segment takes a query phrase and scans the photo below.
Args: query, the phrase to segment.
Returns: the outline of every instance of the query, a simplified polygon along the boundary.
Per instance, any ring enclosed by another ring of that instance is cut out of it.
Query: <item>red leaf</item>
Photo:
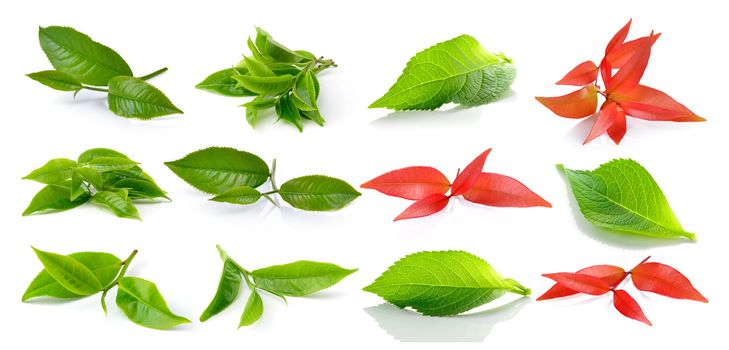
[[[472,202],[495,207],[532,207],[536,206],[551,207],[551,204],[525,186],[525,185],[515,179],[504,175],[493,173],[481,173],[475,185],[463,194],[464,199]]]
[[[585,140],[583,144],[586,144],[609,130],[614,125],[618,125],[614,128],[623,128],[623,136],[625,132],[625,113],[622,108],[619,107],[617,103],[608,100],[602,107],[595,123],[592,128],[590,133]],[[618,140],[612,139],[618,144],[622,136],[621,134]]]
[[[469,190],[477,181],[482,170],[486,159],[491,150],[492,149],[488,149],[475,158],[475,159],[460,172],[454,181],[451,190],[451,196],[457,196],[462,194]]]
[[[617,144],[619,144],[624,136],[627,130],[625,111],[618,105],[618,117],[608,128],[607,132],[610,138]]]
[[[636,39],[627,42],[617,47],[605,56],[605,57],[612,67],[617,69],[623,67],[627,62],[636,52],[640,48],[646,43],[644,42],[651,39],[647,36]],[[661,33],[656,33],[653,37],[651,44],[651,46],[656,42],[661,35]]]
[[[632,22],[631,18],[613,37],[608,44],[605,50],[605,56],[614,50],[613,49],[623,44],[629,32],[630,27]]]
[[[396,221],[421,217],[428,216],[441,211],[448,203],[450,198],[444,194],[436,193],[418,200],[412,204],[393,220]]]
[[[408,167],[388,172],[373,179],[361,185],[360,188],[373,189],[390,196],[400,197],[406,199],[417,200],[436,193],[444,194],[450,189],[450,183],[446,176],[436,169],[431,167],[416,166],[414,167]]]
[[[621,281],[622,281],[625,275],[625,271],[620,267],[612,265],[595,265],[577,271],[576,273],[590,275],[599,278],[609,286],[613,287]],[[536,299],[538,301],[570,296],[579,293],[562,285],[557,283],[546,292]]]
[[[562,272],[562,273],[543,274],[543,276],[551,279],[563,286],[574,291],[581,293],[593,295],[601,295],[606,293],[611,290],[611,287],[600,278],[586,274]]]
[[[682,104],[676,101],[668,95],[661,91],[642,85],[638,85],[626,94],[612,94],[610,98],[619,103],[628,115],[641,119],[657,121],[694,122],[705,121],[705,119],[695,114]]]
[[[615,93],[627,93],[637,86],[645,71],[650,57],[652,43],[655,36],[652,32],[648,40],[644,42],[610,80],[606,85],[606,91],[608,94]]]
[[[603,58],[603,59],[600,64],[600,69],[601,77],[603,82],[606,86],[609,85],[612,78],[612,67],[610,63],[608,62],[606,58]]]
[[[650,326],[652,326],[651,322],[647,319],[642,310],[638,304],[626,291],[622,290],[614,290],[613,303],[616,309],[623,315],[627,317],[644,323]]]
[[[556,114],[562,117],[569,118],[583,118],[594,114],[597,108],[597,89],[592,83],[582,88],[569,94],[557,97],[535,97],[539,102]]]
[[[638,265],[631,272],[633,283],[639,290],[652,292],[661,295],[678,299],[687,299],[708,303],[708,300],[695,289],[691,283],[685,276],[675,269],[667,265],[655,262],[650,262]]]
[[[555,84],[560,85],[566,85],[581,86],[593,83],[596,81],[598,73],[598,68],[593,61],[585,61],[574,68],[569,72],[560,80]]]

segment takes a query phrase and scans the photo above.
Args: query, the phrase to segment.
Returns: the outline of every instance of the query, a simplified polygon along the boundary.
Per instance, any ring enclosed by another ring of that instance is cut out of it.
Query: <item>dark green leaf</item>
[[[278,102],[275,106],[275,111],[280,119],[290,123],[293,125],[301,132],[303,131],[302,118],[299,111],[295,106],[290,96],[287,94],[280,97]]]
[[[243,88],[237,86],[238,82],[231,77],[234,75],[246,74],[240,70],[248,70],[244,67],[236,69],[232,68],[221,70],[210,75],[197,85],[196,88],[204,90],[226,96],[236,97],[251,96],[255,96],[256,94]]]
[[[53,89],[63,91],[77,91],[83,88],[80,82],[68,74],[53,70],[47,70],[38,72],[27,74],[28,77],[36,81]]]
[[[305,296],[333,286],[345,277],[357,271],[357,269],[345,269],[334,264],[309,261],[297,261],[297,262],[281,265],[277,265],[252,271],[251,274],[257,286],[262,289],[277,292],[286,296]]]
[[[234,75],[233,77],[239,84],[238,86],[246,89],[261,95],[274,95],[279,94],[290,89],[293,82],[293,76],[285,73],[284,75],[268,77],[264,77],[245,75]]]
[[[212,201],[223,202],[244,205],[252,204],[258,201],[261,197],[261,193],[257,190],[253,188],[246,186],[241,187],[233,188],[225,192],[210,199]]]
[[[116,114],[125,117],[144,119],[149,119],[172,114],[183,113],[159,89],[140,79],[127,76],[119,76],[109,81],[109,88],[108,99],[109,109]]]
[[[358,197],[360,193],[347,183],[339,179],[320,175],[310,175],[293,179],[286,182],[280,187],[279,193],[283,199],[294,207],[299,209],[311,211],[330,211],[340,209]]]
[[[116,300],[116,304],[132,322],[148,328],[164,330],[177,326],[181,324],[190,323],[188,319],[174,314],[170,310],[155,284],[149,281],[136,277],[124,277],[119,282]]]
[[[76,294],[86,296],[94,294],[102,290],[104,286],[101,283],[88,267],[71,257],[53,253],[41,251],[35,248],[33,248],[38,258],[50,276],[55,280],[63,287],[69,291]]]
[[[206,309],[200,317],[200,321],[203,322],[222,311],[234,302],[239,292],[242,280],[241,273],[231,260],[225,259],[223,269],[215,296]]]
[[[240,320],[239,327],[242,327],[251,325],[258,321],[262,315],[263,311],[263,304],[260,296],[256,289],[253,289],[248,299],[244,310]]]
[[[59,185],[55,184],[46,186],[37,193],[23,213],[24,216],[43,211],[51,210],[58,211],[65,211],[79,206],[85,203],[89,200],[90,196],[88,193],[81,194],[73,201],[70,200],[71,194],[70,186],[71,180]]]
[[[94,194],[91,201],[106,208],[113,212],[117,216],[123,218],[127,218],[140,219],[138,212],[128,195],[128,191],[125,189],[121,189],[114,191],[101,191]]]
[[[106,253],[90,252],[80,252],[67,255],[80,263],[89,269],[99,281],[102,286],[108,286],[117,276],[122,266],[122,261],[114,255]],[[71,299],[84,297],[84,295],[80,295],[72,292],[65,288],[50,275],[47,270],[43,269],[35,278],[28,287],[22,298],[23,301],[42,296],[63,299]]]
[[[75,161],[63,158],[49,160],[44,166],[34,170],[29,174],[22,178],[24,179],[31,180],[46,184],[58,184],[70,179],[77,164]]]

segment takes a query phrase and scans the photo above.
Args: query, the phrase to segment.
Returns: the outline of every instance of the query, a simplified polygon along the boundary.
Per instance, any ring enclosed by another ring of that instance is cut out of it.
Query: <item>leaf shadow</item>
[[[518,314],[524,306],[530,303],[531,299],[527,297],[522,297],[498,307],[478,312],[448,317],[438,317],[424,316],[414,311],[406,309],[401,309],[389,303],[385,303],[372,307],[365,308],[364,311],[374,319],[382,329],[396,339],[402,342],[483,342],[493,329],[496,324],[510,320]]]
[[[567,133],[567,137],[571,140],[577,141],[581,146],[585,139],[589,134],[592,128],[592,126],[596,121],[598,113],[594,113],[593,115],[583,119],[578,123]]]
[[[479,120],[481,113],[481,106],[469,107],[465,107],[458,105],[448,109],[417,111],[393,111],[368,123],[372,126],[380,128],[399,127],[412,127],[413,124],[422,124],[441,127],[445,124],[452,125],[456,123],[464,125],[473,125]]]

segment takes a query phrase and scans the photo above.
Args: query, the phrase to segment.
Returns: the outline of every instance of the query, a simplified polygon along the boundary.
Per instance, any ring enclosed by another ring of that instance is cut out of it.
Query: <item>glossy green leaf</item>
[[[305,296],[325,289],[334,285],[347,276],[357,271],[357,269],[346,269],[331,263],[325,263],[310,261],[297,261],[297,262],[281,265],[277,265],[252,271],[251,274],[257,286],[265,290],[279,293],[286,296]]]
[[[138,163],[134,161],[127,158],[117,157],[97,157],[84,164],[89,167],[99,172],[104,172],[116,170],[126,170],[135,167]]]
[[[132,71],[122,57],[113,50],[93,40],[86,35],[68,27],[52,26],[39,29],[39,39],[40,45],[51,63],[59,71],[65,73],[82,83],[98,86],[106,86],[111,79],[117,76],[133,76]]]
[[[212,201],[223,202],[243,205],[247,205],[252,204],[258,201],[261,197],[261,193],[257,190],[253,188],[246,186],[240,186],[242,187],[233,188],[225,192],[210,199]]]
[[[262,315],[263,311],[263,304],[260,296],[257,290],[253,289],[248,299],[239,323],[239,327],[249,326],[253,324],[259,320]]]
[[[148,328],[164,330],[177,326],[181,324],[190,323],[188,319],[174,314],[169,308],[155,284],[149,281],[136,277],[124,277],[119,282],[116,300],[116,304],[132,322]]]
[[[90,269],[80,262],[71,257],[53,253],[41,251],[33,247],[35,253],[49,275],[63,287],[69,291],[76,294],[86,296],[94,294],[102,290],[104,286],[100,282]]]
[[[296,106],[300,109],[307,110],[313,110],[317,109],[317,92],[316,92],[313,78],[314,74],[309,70],[307,70],[297,77],[293,91],[293,93],[297,100],[304,104]]]
[[[310,175],[292,179],[281,185],[279,192],[281,198],[294,207],[299,209],[311,211],[330,211],[340,209],[358,197],[360,193],[347,183],[339,179],[320,175]]]
[[[290,89],[292,85],[294,76],[286,74],[278,76],[265,77],[246,75],[234,75],[233,77],[239,84],[238,86],[261,95],[274,95],[279,94]]]
[[[73,77],[65,73],[53,70],[47,70],[28,74],[27,75],[28,77],[44,85],[56,90],[65,91],[78,91],[84,87]]]
[[[81,194],[74,200],[70,200],[71,194],[70,186],[71,182],[70,180],[61,184],[54,184],[46,186],[35,195],[28,206],[23,213],[23,216],[45,211],[63,211],[75,208],[89,201],[90,197],[88,193]]]
[[[286,94],[287,95],[283,95],[275,105],[275,111],[280,119],[290,123],[293,125],[301,132],[303,131],[302,118],[299,111],[295,106],[290,95]]]
[[[267,109],[272,108],[276,105],[276,99],[270,98],[266,98],[260,96],[242,105],[247,108],[258,110],[263,110]]]
[[[241,273],[232,261],[225,259],[223,268],[216,293],[212,300],[200,317],[200,321],[203,322],[222,311],[232,304],[237,297],[239,292],[242,280]]]
[[[95,252],[80,252],[67,255],[71,258],[77,261],[89,269],[98,280],[102,286],[108,286],[117,276],[122,266],[122,261],[112,254]],[[47,270],[43,269],[30,284],[22,297],[22,301],[26,301],[33,298],[42,297],[49,297],[63,299],[71,299],[80,298],[86,296],[72,292],[65,288],[49,274]]]
[[[237,70],[233,68],[228,68],[216,72],[210,75],[197,85],[196,88],[226,96],[236,97],[255,96],[256,94],[244,88],[238,87],[238,82],[231,77],[234,75],[246,74],[240,72],[241,68]]]
[[[84,183],[83,177],[79,172],[74,172],[71,178],[70,187],[70,196],[69,198],[72,202],[85,193],[89,193],[89,190]]]
[[[94,148],[85,151],[79,155],[77,162],[83,164],[91,162],[94,158],[124,158],[129,159],[129,157],[124,154],[114,150],[106,148]]]
[[[296,63],[306,59],[307,58],[296,52],[291,50],[274,40],[271,35],[261,28],[257,27],[256,29],[257,33],[256,40],[256,46],[261,53],[263,55],[271,60],[276,61],[292,63]]]
[[[128,192],[129,199],[147,199],[162,198],[169,199],[165,191],[153,182],[146,180],[131,178],[123,178],[113,183],[112,187],[118,189],[126,189]]]
[[[144,119],[151,119],[157,117],[173,114],[184,113],[174,105],[159,89],[140,79],[127,76],[119,76],[109,81],[109,91],[107,99],[109,105],[109,109],[116,114],[124,117]]]
[[[478,257],[463,251],[436,251],[410,254],[393,265],[364,290],[378,295],[387,301],[401,308],[410,307],[425,315],[432,316],[446,316],[459,314],[490,302],[509,292],[526,296],[530,294],[530,290],[512,279],[504,278],[485,261]]]
[[[275,76],[274,72],[265,64],[252,57],[244,57],[243,61],[245,64],[245,66],[248,70],[248,75],[252,76],[263,77],[270,77]]]
[[[225,147],[211,147],[193,152],[178,160],[165,163],[175,174],[192,186],[204,192],[212,194],[222,194],[230,189],[243,186],[258,187],[266,181],[270,173],[268,166],[260,157],[247,152]]]
[[[97,170],[90,168],[83,167],[76,169],[76,173],[80,175],[83,180],[87,182],[92,186],[98,191],[103,190],[104,188],[104,181],[101,174]]]
[[[92,202],[110,210],[112,212],[117,216],[123,218],[127,218],[140,219],[139,214],[130,197],[129,197],[127,189],[121,189],[114,191],[102,191],[95,193],[92,197]]]
[[[259,115],[260,110],[255,108],[246,108],[245,114],[246,120],[251,127],[255,127],[256,124],[258,120],[260,113]]]
[[[75,161],[63,158],[49,160],[44,166],[34,170],[29,174],[22,178],[24,179],[31,180],[46,184],[58,184],[70,179],[77,164]]]
[[[592,171],[572,170],[557,165],[566,175],[580,210],[586,219],[594,225],[605,229],[634,234],[660,238],[677,238],[684,237],[692,240],[696,239],[695,235],[684,230],[675,216],[660,188],[648,171],[635,161],[627,159],[615,159]]]
[[[484,104],[495,100],[506,94],[516,75],[516,71],[510,60],[502,55],[488,52],[472,36],[463,35],[435,45],[415,55],[408,63],[402,74],[386,94],[369,106],[371,108],[387,108],[397,110],[432,110],[450,102],[468,106]]]

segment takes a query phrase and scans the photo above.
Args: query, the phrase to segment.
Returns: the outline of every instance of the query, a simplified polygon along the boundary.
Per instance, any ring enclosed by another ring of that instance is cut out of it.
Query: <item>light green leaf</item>
[[[509,292],[526,296],[530,294],[530,290],[511,279],[504,278],[485,261],[478,257],[464,251],[436,251],[410,254],[393,265],[364,290],[378,295],[387,301],[401,308],[410,307],[425,315],[432,316],[446,316],[459,314],[490,302]]]
[[[581,212],[588,221],[601,228],[634,234],[667,239],[685,237],[692,240],[696,239],[695,234],[684,231],[670,207],[663,193],[651,175],[637,162],[627,159],[615,159],[592,171],[570,170],[558,165],[559,169],[565,173]]]
[[[113,50],[93,40],[86,35],[68,27],[51,26],[39,29],[39,39],[40,45],[51,63],[58,71],[65,73],[82,83],[98,86],[106,86],[111,79],[117,76],[133,76],[132,71],[122,57]]]
[[[146,180],[131,178],[123,178],[113,183],[112,187],[118,189],[126,189],[130,199],[147,199],[162,198],[169,199],[165,191],[153,182]]]
[[[71,179],[70,186],[70,200],[73,201],[77,199],[77,198],[85,193],[89,193],[89,191],[86,187],[83,182],[83,177],[79,172],[74,172]]]
[[[498,99],[507,92],[516,75],[516,71],[510,60],[502,55],[493,54],[487,51],[472,36],[463,35],[435,45],[415,55],[408,63],[402,74],[386,94],[369,106],[369,108],[387,108],[397,110],[433,110],[447,103],[456,103],[467,106],[484,104]]]
[[[309,70],[307,70],[297,77],[293,91],[293,93],[295,100],[300,102],[296,107],[303,110],[313,110],[317,109],[317,102],[316,104],[317,94],[313,78],[314,74]]]
[[[61,184],[55,184],[47,185],[37,193],[23,213],[24,216],[39,212],[52,210],[57,211],[65,211],[79,206],[85,203],[90,199],[90,195],[86,193],[79,195],[74,201],[70,200],[71,194],[70,185],[72,181],[68,181]]]
[[[90,168],[95,170],[101,173],[109,171],[118,170],[127,170],[135,167],[138,163],[134,161],[127,158],[117,157],[97,157],[84,164]]]
[[[242,280],[241,273],[232,261],[228,259],[224,259],[224,265],[216,293],[212,300],[200,317],[200,321],[203,322],[222,311],[232,304],[239,292]]]
[[[251,127],[254,127],[258,120],[260,110],[255,108],[246,108],[245,114],[246,118],[246,120]]]
[[[96,158],[100,158],[104,157],[105,158],[109,157],[118,158],[123,158],[130,159],[126,155],[114,150],[106,148],[94,148],[85,151],[79,155],[78,159],[78,163],[84,164],[89,162]]]
[[[303,131],[302,118],[299,111],[295,106],[289,94],[281,96],[278,102],[275,106],[275,111],[280,119],[290,123],[293,125],[301,132]]]
[[[221,194],[233,188],[244,186],[257,187],[266,182],[270,173],[268,166],[260,157],[247,152],[225,147],[211,147],[193,152],[181,159],[165,163],[175,174],[192,186],[204,192],[212,194]]]
[[[212,201],[223,202],[235,204],[246,205],[252,204],[258,201],[261,197],[261,193],[257,190],[253,188],[246,186],[241,187],[233,188],[225,192],[210,199]]]
[[[237,86],[238,82],[231,77],[235,75],[245,74],[248,70],[244,67],[236,69],[231,68],[220,70],[210,75],[197,85],[196,88],[226,96],[236,97],[255,96],[256,94],[243,88]]]
[[[272,98],[266,98],[262,96],[258,96],[252,100],[242,105],[248,109],[263,110],[271,108],[275,106],[276,100]]]
[[[265,77],[246,75],[234,75],[232,78],[239,82],[238,86],[261,95],[276,95],[288,90],[291,88],[293,81],[293,76],[289,74],[285,74],[279,76]]]
[[[358,197],[360,193],[347,183],[339,179],[331,177],[319,175],[310,175],[289,180],[281,185],[279,192],[281,198],[294,207],[299,209],[311,211],[330,211],[340,209]]]
[[[334,285],[347,276],[357,271],[357,269],[346,269],[331,263],[325,263],[310,261],[297,261],[297,262],[281,265],[277,265],[252,271],[251,274],[257,286],[265,290],[269,290],[287,296],[294,296],[296,297],[308,295],[328,288]]]
[[[71,257],[53,253],[41,251],[35,248],[33,248],[38,258],[43,265],[48,274],[62,286],[69,291],[76,294],[86,296],[94,294],[102,290],[104,286],[101,283],[88,267]]]
[[[275,41],[271,36],[271,35],[261,28],[257,27],[256,29],[257,33],[255,44],[258,49],[263,56],[273,61],[293,63],[297,63],[303,60],[307,60],[309,59],[296,52],[289,49],[283,45]]]
[[[172,313],[155,284],[149,281],[136,277],[124,277],[119,282],[116,300],[116,304],[132,322],[148,328],[164,330],[177,326],[181,324],[190,323],[188,319]]]
[[[121,189],[114,191],[99,191],[92,196],[92,202],[102,206],[110,210],[118,217],[125,218],[140,219],[139,213],[129,197],[127,189]]]
[[[140,79],[128,76],[119,76],[109,81],[109,92],[107,98],[110,110],[116,114],[125,117],[143,119],[151,119],[157,117],[173,114],[184,113],[174,105],[159,89]]]
[[[53,89],[63,91],[77,91],[83,88],[80,82],[68,74],[53,70],[47,70],[38,72],[27,74],[28,77],[36,81]]]
[[[257,290],[253,289],[248,299],[239,323],[239,327],[249,326],[253,324],[259,320],[262,315],[263,311],[263,304],[260,296]]]
[[[117,276],[122,266],[122,261],[112,254],[95,252],[80,252],[70,254],[67,256],[77,261],[89,269],[98,280],[102,286],[108,286]],[[22,298],[22,302],[33,298],[42,297],[47,297],[63,299],[71,299],[80,298],[86,296],[72,292],[65,288],[49,274],[47,270],[43,269],[35,278],[28,287]]]
[[[77,164],[75,161],[63,158],[49,160],[44,166],[34,170],[29,174],[22,178],[24,179],[31,180],[46,184],[58,184],[70,179]]]
[[[274,72],[265,64],[252,57],[244,57],[243,61],[245,64],[245,66],[248,70],[248,75],[252,76],[263,77],[270,77],[275,76]]]
[[[97,170],[90,168],[83,167],[76,169],[76,173],[80,175],[80,176],[98,191],[104,190],[104,182],[101,174]]]

